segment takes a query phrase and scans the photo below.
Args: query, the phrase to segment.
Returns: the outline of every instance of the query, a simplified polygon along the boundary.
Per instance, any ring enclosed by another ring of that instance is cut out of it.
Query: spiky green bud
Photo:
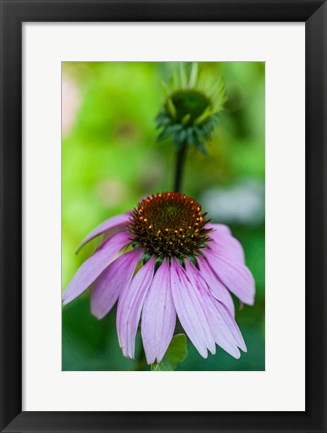
[[[205,142],[210,139],[213,131],[217,123],[219,113],[223,110],[224,104],[227,100],[223,83],[220,77],[210,82],[199,75],[197,63],[192,63],[189,71],[184,63],[181,63],[179,68],[173,71],[172,77],[167,85],[164,85],[165,89],[166,98],[162,109],[156,118],[157,126],[160,131],[157,138],[159,140],[171,137],[178,149],[186,145],[190,146],[192,145],[205,154]]]

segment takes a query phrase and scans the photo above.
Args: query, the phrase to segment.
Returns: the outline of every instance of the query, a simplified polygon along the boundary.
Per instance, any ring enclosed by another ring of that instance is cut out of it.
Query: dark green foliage
[[[160,363],[156,363],[152,364],[151,369],[153,371],[168,371],[175,370],[177,366],[187,358],[188,351],[187,348],[187,339],[185,334],[176,334],[171,341],[167,350],[163,358]]]

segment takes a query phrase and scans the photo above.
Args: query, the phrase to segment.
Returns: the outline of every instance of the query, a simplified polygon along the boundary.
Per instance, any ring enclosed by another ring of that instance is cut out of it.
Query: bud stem
[[[176,165],[174,183],[174,192],[181,192],[182,180],[184,168],[186,157],[187,146],[186,142],[184,142],[177,151],[176,156]]]

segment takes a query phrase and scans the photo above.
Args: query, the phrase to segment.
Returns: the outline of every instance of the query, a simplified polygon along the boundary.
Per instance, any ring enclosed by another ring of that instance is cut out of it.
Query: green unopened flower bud
[[[162,110],[157,117],[157,126],[160,131],[158,137],[159,140],[171,137],[177,147],[195,145],[199,151],[205,152],[204,142],[209,140],[216,125],[219,113],[223,110],[223,106],[227,99],[223,83],[220,78],[208,80],[204,80],[198,73],[198,64],[192,63],[190,71],[187,71],[185,63],[181,63],[180,68],[173,71],[172,77],[168,85],[165,85],[165,90],[166,98]]]

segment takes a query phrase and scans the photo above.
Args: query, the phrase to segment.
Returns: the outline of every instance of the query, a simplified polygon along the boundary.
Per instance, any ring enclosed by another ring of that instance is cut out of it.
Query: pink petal
[[[130,219],[130,213],[124,213],[126,214],[121,214],[108,219],[101,224],[90,233],[82,242],[78,248],[76,252],[76,253],[87,243],[96,237],[110,230],[113,232],[118,231],[116,230],[122,229],[126,226]]]
[[[185,271],[178,261],[173,260],[171,266],[171,287],[173,300],[178,317],[185,331],[196,348],[203,357],[207,358],[207,348],[213,353],[215,352],[215,345],[202,304],[198,290],[190,281]]]
[[[121,249],[129,243],[129,233],[125,232],[119,232],[110,238],[106,243],[81,265],[67,288],[63,294],[62,298],[65,304],[69,303],[89,287],[95,280],[108,266]]]
[[[243,248],[238,240],[232,236],[224,233],[220,233],[219,231],[213,231],[208,234],[208,237],[212,240],[208,242],[208,248],[213,250],[213,252],[219,256],[224,257],[229,260],[233,261],[237,261],[244,265],[245,264],[245,260]]]
[[[217,255],[206,249],[206,258],[215,274],[229,290],[233,293],[243,302],[253,306],[255,293],[255,283],[252,275],[248,268],[238,262],[233,262]]]
[[[234,318],[235,315],[235,309],[233,300],[228,290],[221,282],[216,276],[209,265],[209,264],[205,258],[200,257],[197,259],[201,274],[206,282],[209,288],[211,293],[215,298],[223,303],[231,313]]]
[[[191,262],[186,262],[186,272],[193,284],[199,289],[207,319],[216,343],[232,356],[236,358],[240,357],[238,346],[246,351],[246,347],[243,338],[235,321],[224,305],[212,297],[204,279],[199,271]]]
[[[235,320],[232,316],[230,312],[228,310],[225,305],[224,306],[221,302],[214,300],[213,301],[213,302],[218,310],[222,318],[226,324],[232,335],[237,345],[242,351],[246,352],[247,350],[243,337],[239,328]]]
[[[231,235],[231,231],[228,226],[221,224],[219,224],[207,223],[205,226],[206,229],[211,229],[218,232],[219,233],[229,235]]]
[[[149,291],[146,297],[142,313],[142,319],[141,328],[143,344],[148,364],[152,364],[156,359],[159,363],[164,355],[173,336],[176,322],[176,312],[174,306],[171,292],[170,267],[168,262],[164,261],[159,268],[156,273]]]
[[[125,356],[132,358],[134,357],[135,345],[135,339],[138,325],[145,297],[152,283],[154,272],[155,259],[151,258],[137,273],[132,280],[130,285],[126,287],[119,298],[117,313],[117,329],[119,342]]]
[[[124,254],[115,260],[98,278],[95,282],[91,298],[91,311],[93,315],[99,319],[103,318],[111,309],[117,300],[119,295],[130,283],[134,273],[135,269],[143,254],[143,250],[136,249]]]

